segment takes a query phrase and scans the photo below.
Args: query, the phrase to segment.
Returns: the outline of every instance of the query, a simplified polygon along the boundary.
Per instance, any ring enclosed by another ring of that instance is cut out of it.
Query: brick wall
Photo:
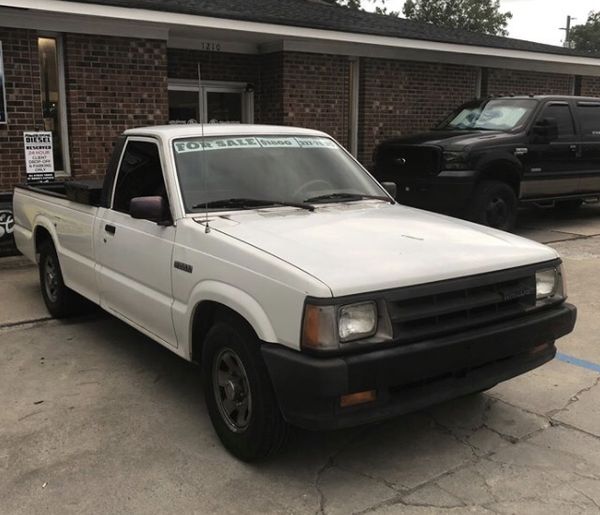
[[[36,32],[22,29],[10,29],[0,28],[0,40],[2,44],[4,59],[5,83],[7,102],[7,124],[0,124],[0,191],[10,191],[14,185],[25,181],[25,168],[23,142],[23,131],[41,129],[43,125],[40,86],[40,76]]]
[[[534,94],[539,95],[544,94],[569,95],[572,91],[574,77],[569,75],[535,72],[515,70],[496,69],[492,68],[488,70],[488,89],[487,94],[492,95],[510,94],[521,95]]]
[[[72,174],[78,178],[103,175],[116,136],[127,128],[166,123],[168,119],[167,75],[167,59],[166,44],[161,41],[132,39],[127,38],[68,34],[64,38],[66,70],[68,118]]]
[[[261,55],[260,78],[257,91],[255,98],[255,115],[257,123],[272,124],[278,125],[284,123],[284,65],[283,52]]]
[[[581,80],[581,96],[587,96],[600,97],[600,77],[594,77],[584,76]]]
[[[475,96],[478,72],[476,68],[465,66],[366,58],[361,60],[360,81],[359,135],[359,160],[368,167],[371,163],[372,153],[376,145],[387,138],[425,131],[436,125],[454,108]]]
[[[168,78],[198,80],[198,64],[201,64],[201,75],[203,80],[218,81],[245,82],[258,83],[260,75],[260,55],[211,52],[193,50],[175,49],[169,48],[168,53]]]
[[[349,63],[348,58],[341,56],[287,52],[283,55],[284,77],[283,106],[283,124],[317,129],[329,133],[344,145],[348,146],[349,114]]]

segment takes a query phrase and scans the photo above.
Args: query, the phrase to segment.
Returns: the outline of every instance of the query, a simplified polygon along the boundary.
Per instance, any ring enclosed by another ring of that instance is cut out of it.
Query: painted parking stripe
[[[600,364],[598,364],[577,358],[561,353],[557,353],[556,357],[561,361],[577,366],[600,373]]]

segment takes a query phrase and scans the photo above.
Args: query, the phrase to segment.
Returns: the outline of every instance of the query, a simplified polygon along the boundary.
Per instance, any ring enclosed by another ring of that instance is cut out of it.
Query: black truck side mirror
[[[559,133],[558,128],[558,124],[555,118],[543,118],[535,123],[533,127],[533,134],[537,141],[548,142],[558,139]]]
[[[155,222],[162,225],[170,225],[170,220],[171,216],[169,212],[167,203],[162,196],[133,197],[130,202],[129,212],[132,218],[137,219],[143,219]]]

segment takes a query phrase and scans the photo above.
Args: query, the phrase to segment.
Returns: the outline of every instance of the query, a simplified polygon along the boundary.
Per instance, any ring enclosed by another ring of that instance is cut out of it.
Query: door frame
[[[200,81],[185,79],[168,79],[168,91],[185,91],[198,92],[199,97],[198,101],[200,117],[199,123],[208,123],[207,114],[207,94],[212,92],[227,93],[237,93],[241,94],[242,106],[242,124],[254,124],[254,91],[249,87],[248,83],[242,82],[220,81]]]

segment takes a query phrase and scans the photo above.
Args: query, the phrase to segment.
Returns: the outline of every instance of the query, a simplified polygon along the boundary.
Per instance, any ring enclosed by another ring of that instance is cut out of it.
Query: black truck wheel
[[[39,271],[41,291],[46,306],[50,314],[56,318],[63,318],[82,313],[88,305],[87,301],[75,292],[67,287],[64,283],[59,261],[54,245],[51,241],[46,241],[39,247]]]
[[[202,362],[205,397],[210,417],[215,430],[223,445],[235,456],[244,461],[253,461],[265,458],[277,452],[285,442],[288,431],[288,427],[281,414],[266,367],[260,353],[259,341],[253,331],[242,322],[233,316],[226,316],[217,321],[207,334],[204,347]]]
[[[489,180],[478,184],[472,197],[468,211],[470,220],[480,224],[507,231],[513,230],[516,221],[517,209],[517,199],[513,188],[507,184],[501,181]]]

